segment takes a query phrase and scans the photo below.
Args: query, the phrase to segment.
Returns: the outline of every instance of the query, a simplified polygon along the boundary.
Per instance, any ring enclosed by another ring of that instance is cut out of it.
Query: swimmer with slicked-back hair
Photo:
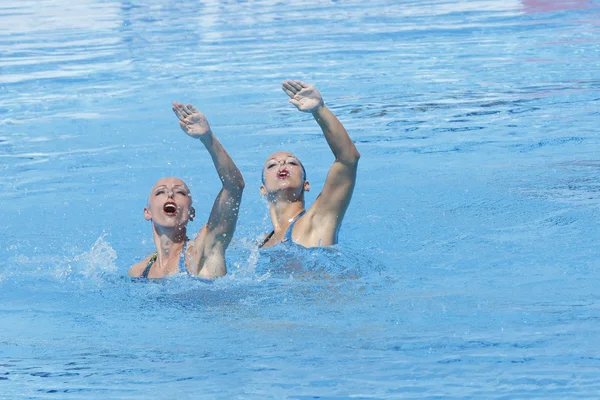
[[[349,205],[356,181],[358,163],[360,154],[342,124],[324,103],[321,95],[315,87],[298,80],[287,80],[282,83],[282,89],[290,98],[289,102],[302,112],[311,113],[320,127],[335,158],[334,162],[329,171],[321,192],[310,208],[306,209],[305,204],[304,193],[310,190],[310,184],[307,180],[304,167],[297,157],[287,152],[276,152],[268,158],[263,167],[261,192],[268,200],[273,231],[265,237],[259,247],[266,248],[273,246],[281,242],[290,241],[305,247],[318,247],[332,245],[338,243],[338,233],[345,213]]]
[[[209,152],[222,184],[222,188],[216,198],[207,223],[201,228],[195,239],[191,240],[187,238],[187,225],[195,216],[190,190],[182,180],[174,177],[162,178],[152,187],[144,213],[145,220],[151,221],[156,252],[130,268],[129,277],[160,278],[186,271],[191,275],[206,279],[213,279],[224,276],[227,272],[225,257],[225,252],[232,239],[236,226],[244,185],[243,177],[231,158],[214,135],[205,116],[191,104],[173,103],[172,109],[178,118],[181,128],[188,136],[200,140]]]

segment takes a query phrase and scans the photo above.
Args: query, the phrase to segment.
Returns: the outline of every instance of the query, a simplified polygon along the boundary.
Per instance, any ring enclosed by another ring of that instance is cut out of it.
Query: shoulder
[[[335,218],[330,218],[326,215],[319,213],[319,208],[317,204],[313,204],[306,212],[303,216],[299,218],[292,230],[292,239],[296,242],[306,247],[318,247],[331,245],[336,243],[337,230],[340,228]]]
[[[146,257],[146,258],[130,267],[129,271],[128,272],[128,276],[133,277],[140,277],[146,267],[152,256],[153,255],[150,255]]]
[[[303,212],[303,214],[297,218],[295,222],[293,222],[294,225],[293,230],[294,232],[307,231],[311,229],[313,222],[315,214],[314,203],[310,208]]]
[[[295,224],[293,229],[294,233],[299,234],[310,235],[316,231],[321,230],[326,222],[324,217],[319,203],[315,202],[306,210],[302,216],[298,218]]]

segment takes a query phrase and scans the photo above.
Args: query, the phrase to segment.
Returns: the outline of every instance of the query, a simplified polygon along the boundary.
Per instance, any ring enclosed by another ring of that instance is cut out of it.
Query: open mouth
[[[173,202],[166,202],[163,207],[163,211],[168,215],[176,215],[177,211],[177,205]]]
[[[289,177],[290,174],[288,170],[287,169],[283,169],[279,171],[278,170],[277,177],[279,179],[284,179],[288,177]]]

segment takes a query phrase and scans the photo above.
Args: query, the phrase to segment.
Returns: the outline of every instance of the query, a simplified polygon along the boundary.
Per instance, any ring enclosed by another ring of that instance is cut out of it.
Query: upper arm
[[[228,247],[236,228],[242,194],[242,189],[231,189],[224,186],[215,199],[206,227],[206,239],[210,241],[214,240],[221,243],[224,247],[223,251]]]
[[[194,247],[192,251],[192,264],[191,272],[194,274],[204,278],[211,279],[226,275],[225,251],[232,239],[236,227],[241,200],[242,190],[233,190],[223,187],[214,202],[208,222],[203,226],[194,242]]]
[[[324,235],[335,235],[341,223],[348,206],[355,186],[358,162],[360,155],[342,124],[324,104],[313,113],[336,159],[329,171],[322,191],[315,202],[308,212],[315,223],[311,223],[311,231],[318,231]]]
[[[203,253],[199,260],[198,269],[195,274],[197,276],[206,279],[213,279],[227,275],[227,270],[225,258],[225,249],[223,248],[221,243],[216,243],[216,245],[212,247],[202,249]]]
[[[207,279],[214,279],[226,275],[227,272],[225,258],[225,250],[226,246],[220,241],[211,236],[208,230],[208,225],[203,225],[205,226],[201,229],[190,250],[191,262],[188,267],[190,274]]]
[[[350,202],[356,182],[358,159],[352,163],[347,163],[336,160],[329,171],[322,191],[311,208],[311,212],[314,216],[313,218],[318,221],[320,226],[337,230],[341,224],[342,220]]]

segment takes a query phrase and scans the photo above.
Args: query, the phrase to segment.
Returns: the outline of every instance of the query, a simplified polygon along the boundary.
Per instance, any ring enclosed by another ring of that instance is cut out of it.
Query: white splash
[[[113,273],[117,271],[117,267],[115,263],[117,256],[116,252],[104,239],[106,235],[101,235],[91,247],[89,251],[83,253],[73,258],[72,262],[76,265],[75,272],[87,278],[99,278],[108,273]],[[71,273],[73,269],[72,265],[68,265],[69,273]]]

